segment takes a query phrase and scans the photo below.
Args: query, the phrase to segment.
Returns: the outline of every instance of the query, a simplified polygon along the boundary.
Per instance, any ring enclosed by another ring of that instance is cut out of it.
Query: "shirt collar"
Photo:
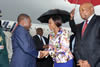
[[[94,15],[93,13],[88,19],[87,25],[88,24],[89,24],[90,21]]]
[[[41,37],[38,33],[37,35],[41,40],[42,37],[42,35]]]

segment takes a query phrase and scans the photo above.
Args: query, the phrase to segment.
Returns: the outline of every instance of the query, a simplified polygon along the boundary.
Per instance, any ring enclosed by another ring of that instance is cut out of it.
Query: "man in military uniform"
[[[1,25],[1,21],[0,23],[0,67],[9,67],[9,63],[7,50],[6,46],[5,35],[2,30]],[[0,12],[1,14],[1,10]],[[1,16],[0,15],[0,17],[1,17]]]

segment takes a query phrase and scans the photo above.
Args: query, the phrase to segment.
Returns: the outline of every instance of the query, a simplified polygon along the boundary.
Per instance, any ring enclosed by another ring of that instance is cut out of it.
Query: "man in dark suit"
[[[13,53],[11,61],[11,65],[10,63],[11,67],[36,67],[36,58],[38,58],[40,57],[43,58],[41,57],[43,53],[40,53],[43,51],[40,52],[36,51],[34,42],[33,41],[31,36],[28,31],[29,31],[29,29],[31,26],[31,21],[30,17],[26,14],[20,14],[18,17],[17,22],[18,20],[18,25],[12,34],[12,41]]]
[[[41,28],[37,28],[36,31],[37,34],[34,36],[33,37],[33,41],[35,42],[36,50],[40,51],[41,50],[47,50],[48,48],[48,39],[47,38],[43,36],[43,29]],[[47,58],[39,59],[37,59],[37,67],[53,67],[53,62],[51,57],[49,55]]]
[[[95,15],[94,12],[94,8],[92,4],[90,3],[84,3],[81,5],[80,6],[79,11],[80,9],[80,14],[81,18],[85,21],[80,24],[78,25],[80,26],[76,27],[73,19],[74,15],[74,11],[70,14],[71,18],[70,19],[70,24],[72,25],[71,28],[76,34],[75,46],[75,50],[74,55],[75,53],[75,58],[76,58],[78,63],[80,64],[77,64],[81,67],[100,67],[100,16]]]

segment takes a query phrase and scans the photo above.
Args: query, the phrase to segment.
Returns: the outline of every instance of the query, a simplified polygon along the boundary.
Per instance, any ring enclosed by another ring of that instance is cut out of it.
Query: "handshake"
[[[49,52],[50,51],[39,51],[40,53],[39,58],[43,58],[47,56],[48,56]]]

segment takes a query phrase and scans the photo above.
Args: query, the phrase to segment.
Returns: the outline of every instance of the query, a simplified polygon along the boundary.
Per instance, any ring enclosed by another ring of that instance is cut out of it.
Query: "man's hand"
[[[78,63],[77,66],[84,67],[91,67],[87,60],[80,60],[78,61],[79,65]]]
[[[40,58],[45,58],[43,57],[48,56],[49,52],[47,51],[40,51]]]
[[[40,55],[39,58],[43,58],[44,57],[43,52],[44,51],[40,51]]]
[[[49,52],[50,51],[43,51],[43,55],[46,56],[48,56]]]
[[[79,60],[77,66],[78,66],[82,67],[83,65],[83,60]]]
[[[70,13],[70,20],[73,20],[74,19],[75,7]]]
[[[84,61],[83,62],[83,67],[91,67],[87,60],[86,60]]]
[[[48,49],[49,47],[49,45],[44,45],[43,47],[44,49]]]

